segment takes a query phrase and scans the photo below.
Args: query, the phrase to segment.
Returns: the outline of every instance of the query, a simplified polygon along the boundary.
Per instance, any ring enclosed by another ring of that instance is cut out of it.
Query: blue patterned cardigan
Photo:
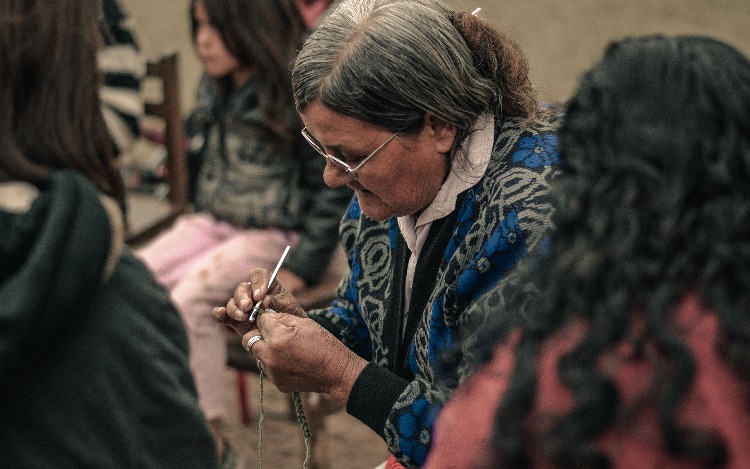
[[[370,362],[357,379],[348,400],[347,411],[384,438],[391,452],[407,467],[417,467],[423,463],[430,445],[432,425],[438,412],[458,383],[477,366],[472,355],[465,353],[452,370],[452,380],[437,379],[435,367],[440,361],[441,353],[454,346],[463,331],[468,306],[503,277],[550,229],[549,183],[558,170],[557,129],[561,114],[543,107],[534,125],[526,127],[517,119],[495,120],[494,144],[490,163],[482,180],[458,196],[455,211],[446,218],[433,223],[416,269],[409,318],[403,323],[404,274],[409,252],[401,235],[395,218],[380,222],[364,216],[355,196],[342,220],[340,236],[351,269],[339,285],[337,298],[329,308],[307,312],[311,317],[335,335],[352,350]]]

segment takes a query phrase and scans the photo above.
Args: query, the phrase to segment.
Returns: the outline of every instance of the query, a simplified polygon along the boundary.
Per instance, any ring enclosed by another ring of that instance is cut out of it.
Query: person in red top
[[[750,153],[750,61],[733,47],[711,38],[692,36],[626,38],[609,46],[602,60],[584,75],[570,103],[560,136],[564,175],[553,184],[556,231],[545,247],[530,255],[506,281],[479,299],[472,309],[493,320],[482,325],[485,340],[478,342],[476,352],[485,365],[463,382],[438,416],[425,468],[560,467],[675,468],[698,467],[750,468]]]

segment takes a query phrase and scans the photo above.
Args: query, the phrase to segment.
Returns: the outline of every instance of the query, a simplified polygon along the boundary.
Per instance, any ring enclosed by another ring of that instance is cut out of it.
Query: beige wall
[[[448,0],[447,4],[458,10],[471,11],[482,6],[482,15],[497,25],[524,48],[530,62],[532,80],[539,89],[542,98],[549,100],[562,99],[572,92],[580,74],[598,59],[607,43],[622,36],[656,33],[674,34],[683,33],[711,35],[729,42],[750,56],[750,0],[471,0]],[[147,55],[154,55],[163,50],[174,49],[180,51],[183,107],[186,112],[193,105],[193,96],[200,70],[190,39],[188,17],[189,0],[121,0],[124,7],[131,13],[142,46]]]
[[[569,96],[574,90],[580,74],[598,60],[607,44],[612,40],[626,36],[656,33],[673,34],[701,34],[713,36],[732,43],[750,57],[750,1],[746,0],[482,0],[475,3],[482,7],[486,17],[521,44],[530,62],[532,80],[546,99],[559,99]],[[449,3],[458,9],[461,4],[466,11],[473,11],[474,3],[454,0]]]
[[[200,66],[193,49],[188,18],[189,0],[120,0],[122,7],[130,13],[141,48],[148,57],[153,57],[165,51],[175,50],[179,52],[179,58],[182,104],[183,111],[187,112],[192,106],[194,102],[194,94],[200,72]]]

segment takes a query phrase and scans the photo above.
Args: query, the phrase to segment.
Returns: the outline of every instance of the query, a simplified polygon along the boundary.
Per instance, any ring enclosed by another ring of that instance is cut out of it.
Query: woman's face
[[[210,22],[203,0],[194,0],[194,17],[196,24],[196,34],[195,39],[197,51],[206,72],[211,77],[218,78],[230,75],[235,85],[240,85],[247,74],[248,67],[244,67],[227,49],[219,32]]]
[[[383,147],[357,173],[359,179],[354,179],[333,161],[328,160],[324,174],[325,183],[332,188],[346,184],[356,192],[362,211],[368,216],[377,220],[385,220],[391,217],[415,214],[425,209],[435,198],[447,174],[448,160],[446,154],[451,148],[456,132],[455,128],[427,114],[422,130],[416,135],[398,135]],[[306,107],[302,119],[310,135],[321,144],[327,153],[346,162],[353,168],[385,142],[394,133],[369,123],[334,112],[316,100]]]

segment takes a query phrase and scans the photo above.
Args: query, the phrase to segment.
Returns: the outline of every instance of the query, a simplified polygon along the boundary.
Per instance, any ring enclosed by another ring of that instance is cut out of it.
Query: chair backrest
[[[157,103],[149,100],[153,97],[144,95],[146,118],[154,118],[164,123],[162,136],[144,130],[144,137],[164,145],[166,152],[166,168],[168,191],[166,200],[129,190],[127,199],[128,221],[128,233],[125,240],[130,244],[138,244],[147,240],[172,223],[178,216],[186,210],[188,203],[188,184],[187,155],[184,125],[181,113],[179,93],[178,56],[177,52],[167,52],[155,59],[147,61],[146,80],[153,80],[160,84],[160,91]]]
[[[170,201],[182,210],[186,208],[188,201],[188,184],[184,123],[181,114],[179,92],[177,52],[169,52],[154,60],[147,62],[147,77],[154,77],[162,81],[162,102],[145,102],[145,114],[162,119],[165,124],[164,142],[167,152],[167,159],[168,177],[170,189],[168,197]]]

